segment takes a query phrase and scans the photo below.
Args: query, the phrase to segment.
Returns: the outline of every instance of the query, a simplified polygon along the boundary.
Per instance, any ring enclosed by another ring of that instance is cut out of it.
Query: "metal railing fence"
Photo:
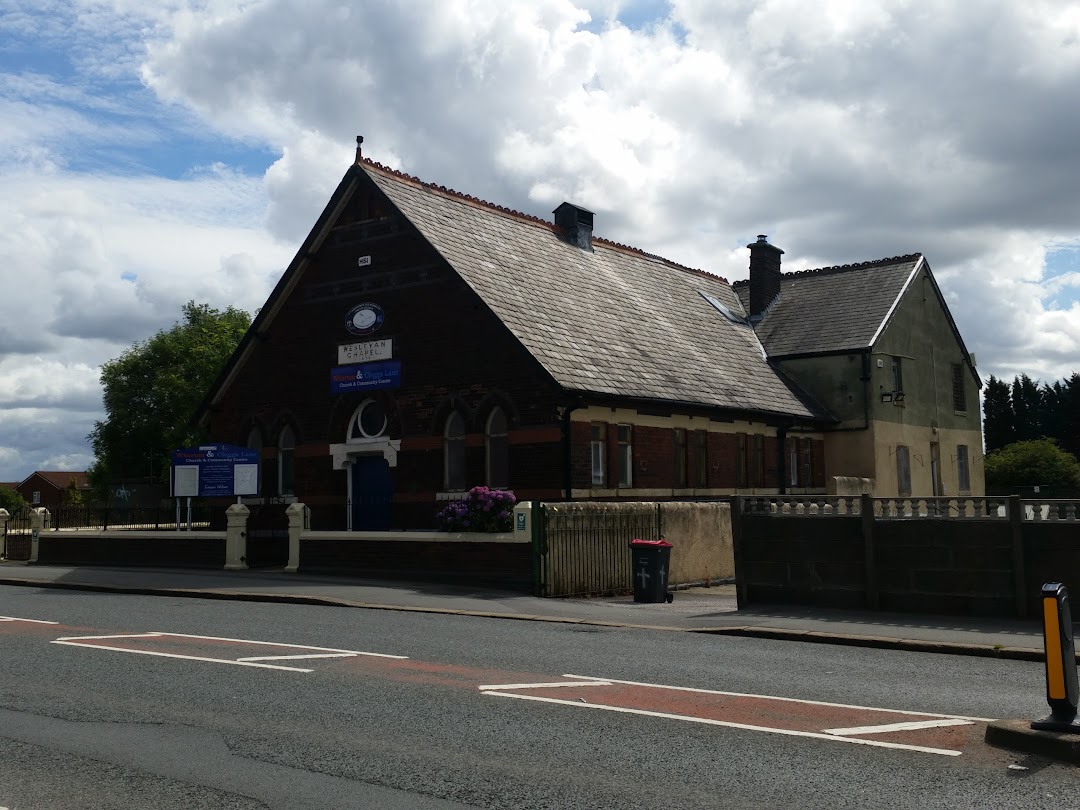
[[[626,593],[633,589],[630,542],[634,539],[656,540],[662,537],[662,516],[659,504],[549,503],[541,505],[540,581],[540,596],[587,596]]]

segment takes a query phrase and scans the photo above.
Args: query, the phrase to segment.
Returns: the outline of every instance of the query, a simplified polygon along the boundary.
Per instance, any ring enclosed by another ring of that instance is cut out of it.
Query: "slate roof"
[[[756,326],[756,331],[770,358],[804,354],[863,349],[869,347],[923,258],[920,253],[854,264],[783,274],[779,296]],[[738,281],[733,286],[745,308],[749,307],[749,281]]]
[[[706,405],[736,410],[788,414],[803,418],[829,418],[827,414],[770,366],[751,326],[728,319],[702,296],[713,296],[738,317],[746,317],[743,307],[730,285],[722,278],[595,237],[591,253],[563,241],[555,224],[489,204],[421,181],[362,158],[357,168],[367,174],[563,388],[574,391]]]

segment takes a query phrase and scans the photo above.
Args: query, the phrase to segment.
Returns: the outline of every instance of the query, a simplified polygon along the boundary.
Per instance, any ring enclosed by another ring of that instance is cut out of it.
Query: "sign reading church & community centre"
[[[173,497],[203,497],[249,495],[258,495],[259,465],[260,451],[226,444],[212,444],[177,450],[172,453],[172,481]]]
[[[342,366],[331,369],[331,393],[343,393],[352,391],[378,389],[391,389],[400,387],[401,362],[396,360]]]

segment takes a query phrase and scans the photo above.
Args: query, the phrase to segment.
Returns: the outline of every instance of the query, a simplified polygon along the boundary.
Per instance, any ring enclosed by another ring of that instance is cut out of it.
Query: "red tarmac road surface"
[[[976,746],[981,748],[985,725],[990,719],[838,704],[779,697],[726,692],[565,674],[566,681],[545,683],[487,684],[479,687],[482,692],[489,695],[585,708],[643,715],[771,733],[814,738],[843,743],[913,751],[955,757]]]
[[[488,696],[637,715],[834,742],[953,757],[985,749],[983,734],[990,719],[841,704],[574,675],[551,677],[412,660],[402,655],[275,642],[162,632],[106,633],[41,621],[0,616],[0,635],[15,634],[32,635],[62,646],[208,663],[306,673],[325,671],[360,674],[392,680],[475,689]]]

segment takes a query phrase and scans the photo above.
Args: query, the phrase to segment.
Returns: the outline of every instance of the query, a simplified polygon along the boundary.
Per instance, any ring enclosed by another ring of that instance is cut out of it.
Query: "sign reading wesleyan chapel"
[[[386,339],[348,344],[338,346],[338,362],[343,365],[383,360],[388,360],[392,358],[392,339]]]

